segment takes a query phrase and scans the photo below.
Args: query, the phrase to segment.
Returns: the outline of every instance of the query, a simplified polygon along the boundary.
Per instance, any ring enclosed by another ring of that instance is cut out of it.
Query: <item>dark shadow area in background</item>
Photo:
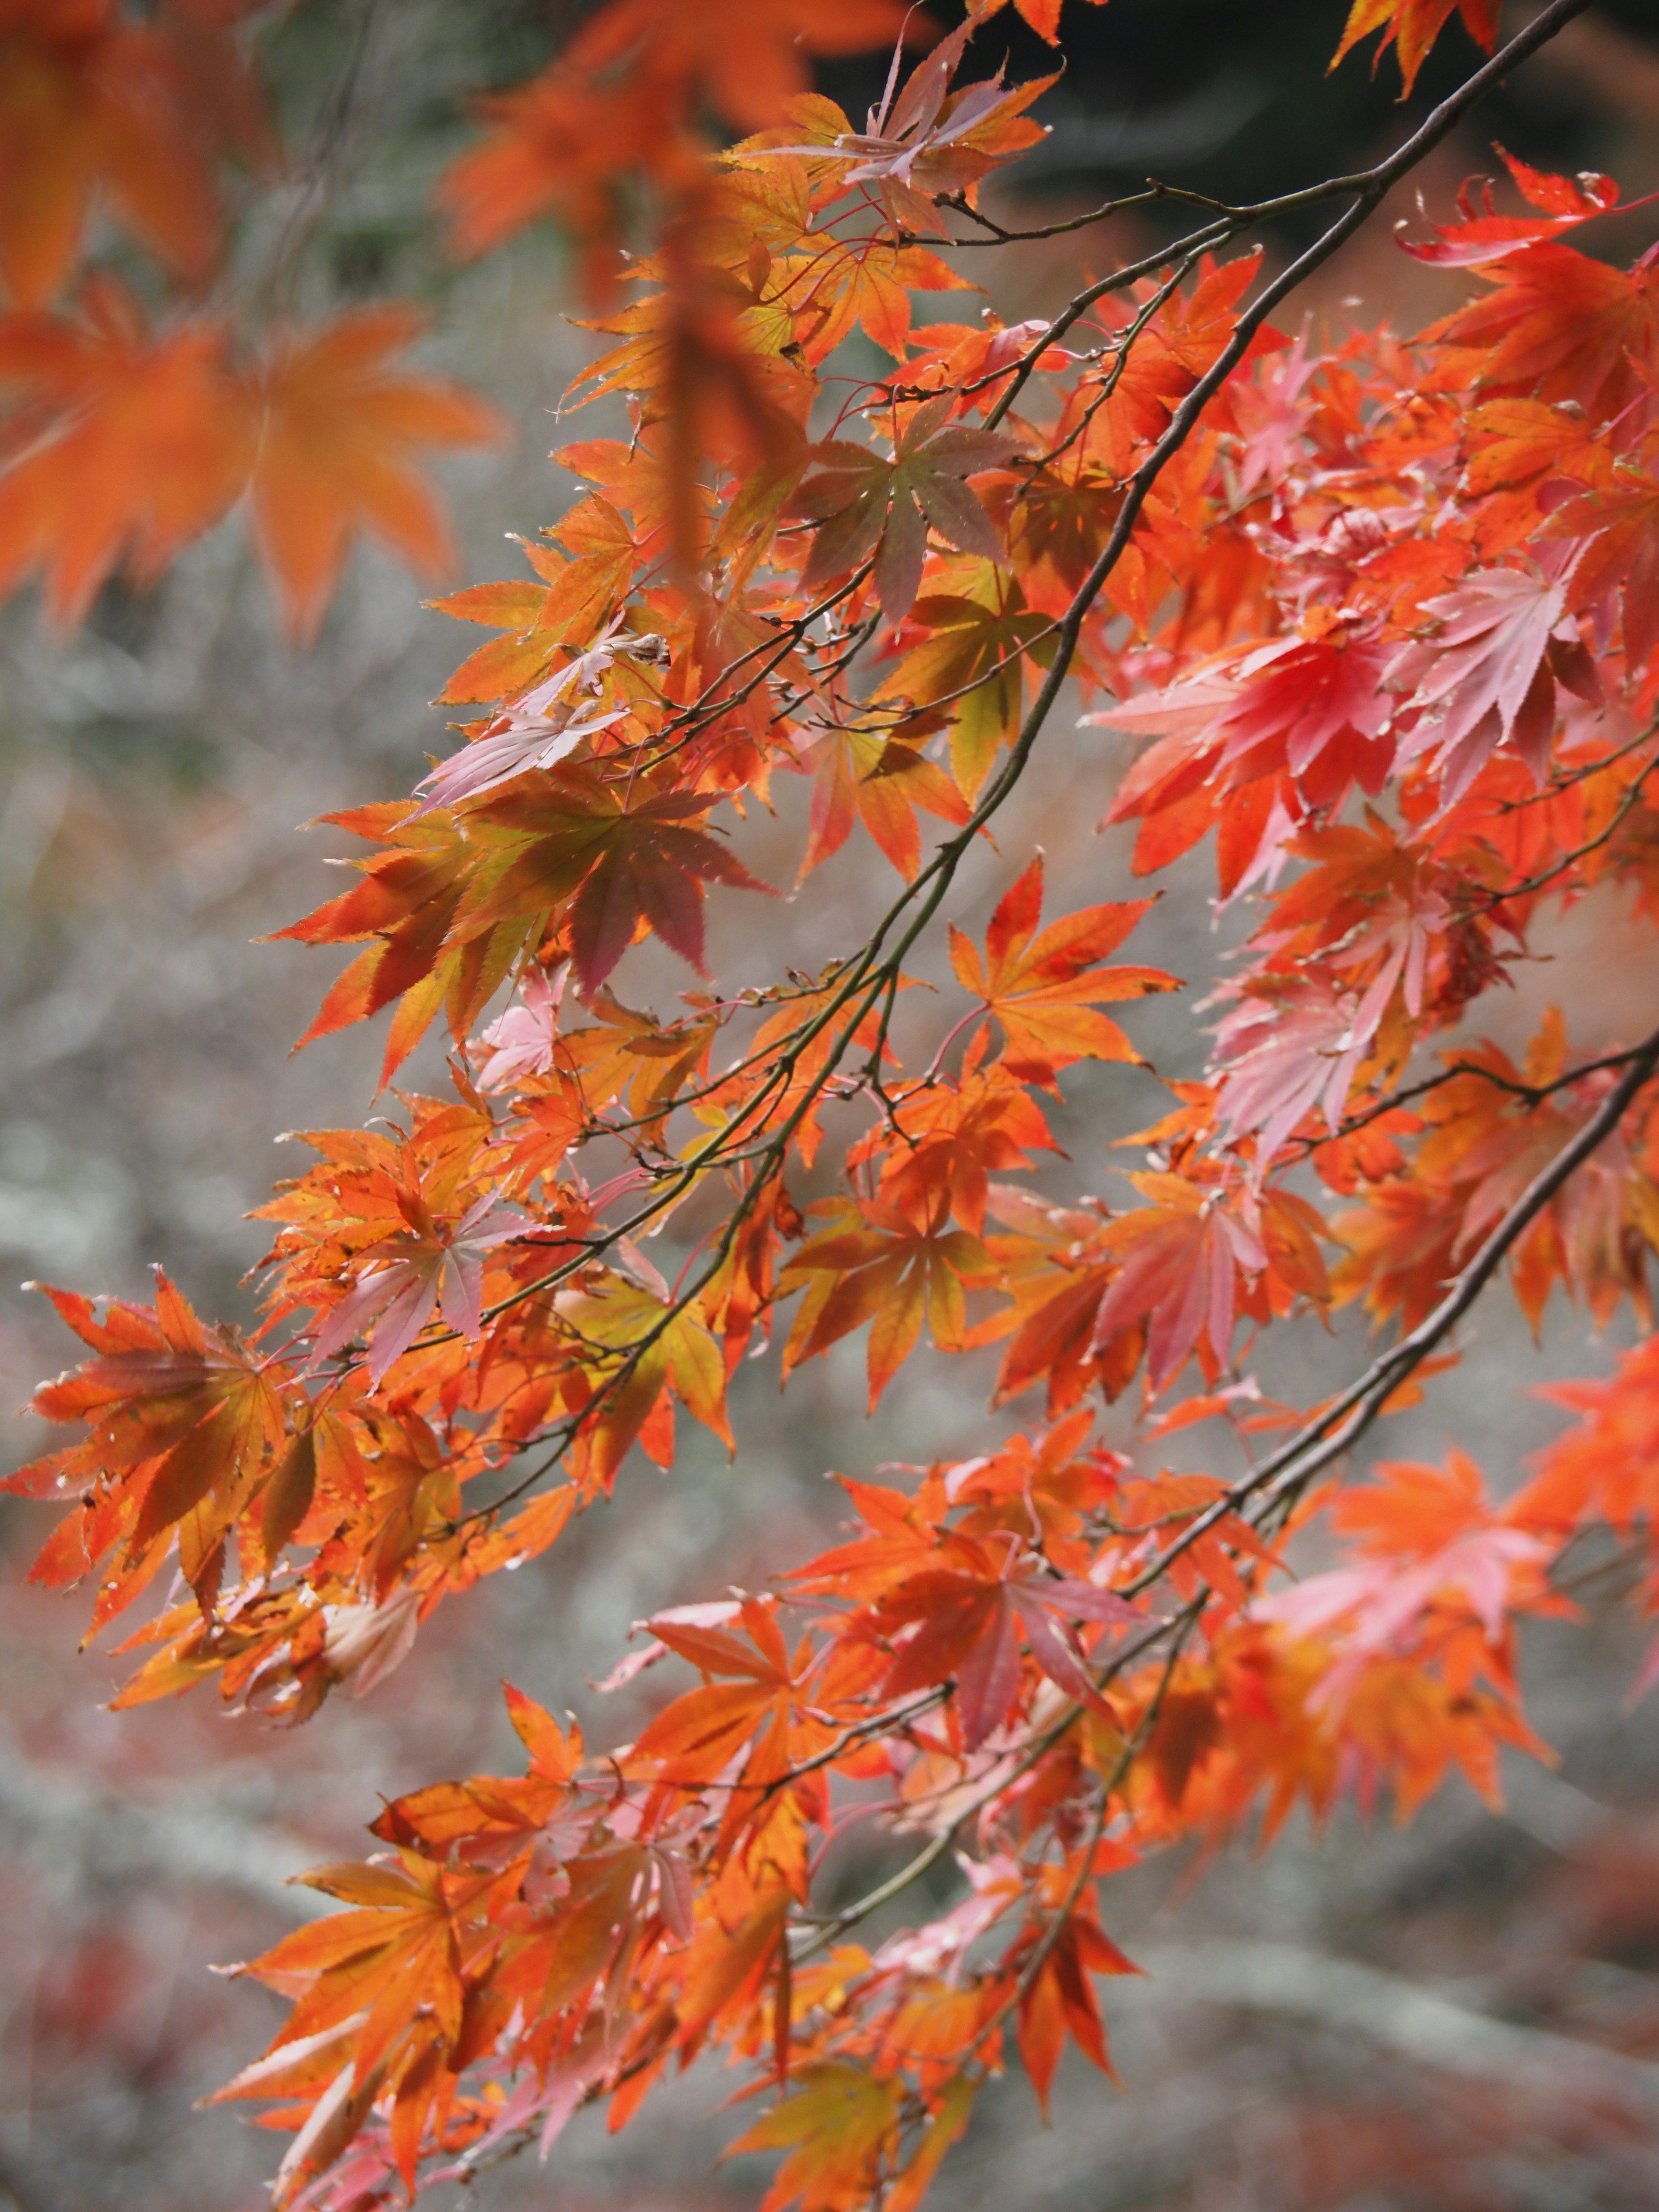
[[[1103,6],[1068,0],[1060,21],[1064,73],[1032,112],[1052,132],[1011,174],[1020,194],[1101,200],[1143,188],[1148,178],[1240,204],[1271,198],[1360,164],[1377,147],[1397,143],[1467,76],[1480,53],[1455,19],[1440,36],[1406,102],[1392,53],[1371,70],[1372,38],[1328,74],[1326,70],[1346,11],[1338,0],[1110,0]],[[1570,173],[1607,160],[1607,88],[1547,57],[1488,98],[1473,125],[1476,139],[1494,140],[1533,165]],[[1009,7],[988,23],[969,48],[974,76],[1006,61],[1011,83],[1054,72],[1058,57]],[[817,81],[859,125],[881,94],[885,64],[866,57],[820,64]],[[1659,0],[1598,0],[1590,20],[1652,53],[1659,103]],[[1268,244],[1295,250],[1316,236],[1326,217],[1312,208],[1267,229]],[[950,26],[963,20],[962,6],[939,3],[928,13]],[[1516,27],[1518,10],[1504,9],[1506,28]]]

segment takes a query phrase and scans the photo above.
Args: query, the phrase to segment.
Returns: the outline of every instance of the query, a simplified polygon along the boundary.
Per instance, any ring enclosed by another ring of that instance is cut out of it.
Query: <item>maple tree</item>
[[[624,397],[632,434],[561,448],[586,492],[523,551],[530,572],[437,603],[492,632],[448,684],[461,741],[403,797],[332,817],[370,848],[353,886],[283,933],[352,953],[309,1035],[390,1010],[384,1085],[440,1022],[453,1044],[444,1096],[398,1090],[389,1120],[306,1136],[316,1160],[272,1197],[260,1328],[210,1328],[164,1278],[150,1306],[48,1293],[90,1356],[37,1395],[35,1411],[85,1432],[9,1480],[62,1509],[34,1577],[93,1586],[96,1629],[172,1571],[118,1706],[210,1686],[230,1711],[293,1723],[389,1674],[445,1599],[544,1551],[611,1492],[633,1449],[672,1466],[677,1407],[734,1449],[726,1395],[738,1362],[774,1340],[782,1375],[862,1331],[872,1405],[924,1340],[948,1355],[1001,1345],[998,1404],[1042,1395],[1026,1425],[901,1488],[848,1477],[848,1540],[772,1583],[661,1610],[611,1686],[674,1662],[701,1678],[600,1751],[509,1688],[526,1772],[434,1783],[383,1809],[375,1855],[308,1877],[342,1905],[244,1968],[293,2003],[273,2045],[226,2087],[289,2131],[277,2203],[350,2212],[477,2172],[602,2100],[620,2127],[665,2073],[720,2046],[769,2101],[733,2147],[781,2154],[766,2208],[914,2207],[1011,2056],[1045,2104],[1067,2042],[1110,2072],[1100,1978],[1138,1971],[1113,1932],[1111,1876],[1149,1855],[1385,1796],[1407,1815],[1455,1770],[1492,1798],[1502,1748],[1539,1750],[1520,1693],[1518,1626],[1567,1609],[1553,1568],[1589,1527],[1613,1530],[1656,1607],[1654,1341],[1557,1395],[1580,1419],[1504,1500],[1468,1455],[1353,1469],[1353,1448],[1457,1352],[1459,1323],[1500,1277],[1535,1327],[1554,1291],[1650,1330],[1650,1256],[1659,1253],[1659,1034],[1592,1054],[1553,1012],[1519,1062],[1468,1028],[1546,917],[1603,884],[1659,917],[1655,253],[1620,270],[1567,241],[1619,194],[1504,158],[1521,215],[1476,197],[1407,251],[1483,289],[1422,334],[1290,339],[1272,318],[1501,77],[1583,6],[1553,0],[1378,166],[1250,207],[1197,198],[1185,234],[1088,283],[1050,320],[913,324],[911,293],[967,288],[948,251],[1010,240],[979,188],[1040,138],[1032,82],[974,70],[994,0],[946,34],[889,0],[750,0],[729,10],[606,0],[538,79],[494,99],[440,191],[459,251],[481,253],[547,214],[576,241],[589,326],[612,340],[572,398]],[[482,401],[387,365],[416,327],[396,303],[256,334],[205,306],[223,163],[276,158],[226,0],[131,15],[110,0],[17,0],[0,11],[1,579],[40,575],[50,614],[72,620],[117,568],[149,577],[240,501],[295,633],[313,632],[358,527],[432,567],[447,541],[415,453],[490,434]],[[1068,1069],[1136,1060],[1131,1006],[1178,979],[1121,957],[1151,902],[1131,896],[1048,915],[1041,856],[1012,854],[983,927],[941,932],[956,993],[944,1032],[905,1019],[918,952],[1077,683],[1086,720],[1146,740],[1112,804],[1149,878],[1212,836],[1219,896],[1255,917],[1219,998],[1205,1079],[1172,1082],[1123,1206],[1051,1200],[1036,1183]],[[814,779],[802,882],[862,828],[900,880],[867,937],[808,974],[725,992],[704,975],[709,901],[769,896],[732,832],[788,774]],[[1382,1336],[1370,1363],[1304,1410],[1265,1400],[1249,1362],[1275,1323],[1358,1304]],[[178,287],[159,324],[82,254],[93,206],[112,216]],[[862,1896],[827,1902],[824,1855],[872,1808],[915,1853]],[[1451,0],[1356,0],[1340,52],[1377,33],[1410,83]],[[1205,1420],[1275,1441],[1234,1478],[1159,1469],[1158,1439]],[[807,61],[891,42],[892,70],[863,131],[810,82]],[[653,937],[703,979],[669,1020],[625,1002],[629,953]],[[1273,215],[1331,204],[1329,227],[1285,267],[1241,247]],[[880,1920],[954,1854],[958,1900],[915,1928]],[[642,1246],[682,1210],[700,1227],[671,1281]],[[1286,1544],[1318,1521],[1336,1564],[1296,1579]],[[1137,1408],[1134,1454],[1103,1443],[1101,1402]],[[1015,0],[1037,34],[1059,39],[1058,0]],[[1492,48],[1496,9],[1461,0],[1464,28]],[[830,370],[855,331],[880,373]]]

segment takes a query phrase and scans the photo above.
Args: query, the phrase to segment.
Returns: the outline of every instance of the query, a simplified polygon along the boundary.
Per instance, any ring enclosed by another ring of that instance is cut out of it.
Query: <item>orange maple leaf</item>
[[[157,337],[147,331],[135,301],[112,280],[102,277],[86,286],[76,316],[33,313],[0,319],[0,388],[9,387],[19,404],[6,430],[9,453],[0,470],[0,592],[9,591],[33,570],[43,573],[47,612],[59,623],[78,622],[109,574],[124,565],[140,584],[153,580],[185,545],[224,515],[242,489],[250,458],[251,428],[245,394],[228,361],[226,332],[211,320],[191,321]]]
[[[390,371],[387,358],[414,341],[423,325],[418,312],[400,302],[347,311],[324,325],[283,337],[251,380],[260,423],[251,484],[254,537],[294,636],[304,641],[315,635],[356,531],[368,529],[423,574],[441,574],[453,556],[442,506],[413,464],[419,448],[488,443],[502,434],[501,417],[480,398],[449,381]]]
[[[1403,75],[1402,99],[1409,94],[1425,59],[1455,8],[1470,35],[1488,52],[1495,47],[1500,0],[1354,0],[1340,46],[1330,66],[1334,69],[1361,39],[1379,29],[1382,33],[1375,59],[1393,45]]]
[[[1039,855],[1004,896],[988,924],[983,958],[960,930],[951,928],[951,964],[963,988],[980,997],[1004,1030],[1003,1066],[1021,1080],[1054,1089],[1056,1070],[1084,1059],[1134,1061],[1139,1058],[1117,1024],[1094,1009],[1100,1004],[1178,988],[1179,980],[1156,968],[1103,968],[1099,963],[1133,928],[1154,902],[1151,900],[1095,906],[1064,917],[1037,933],[1043,896],[1043,863]]]
[[[142,22],[115,0],[7,0],[0,8],[0,279],[15,302],[40,307],[58,291],[72,268],[95,204],[109,204],[125,226],[179,272],[193,278],[206,274],[218,242],[222,219],[213,167],[222,154],[235,150],[263,167],[270,161],[273,143],[258,96],[230,37],[231,21],[249,0],[222,6],[163,5]]]

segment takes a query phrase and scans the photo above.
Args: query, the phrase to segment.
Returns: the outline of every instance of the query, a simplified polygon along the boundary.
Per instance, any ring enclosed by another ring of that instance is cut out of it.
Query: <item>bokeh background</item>
[[[1296,1832],[1269,1856],[1157,1866],[1121,1886],[1108,1924],[1150,1973],[1108,1994],[1122,2088],[1067,2072],[1046,2133],[1023,2084],[1005,2085],[938,2185],[940,2212],[1634,2212],[1659,2200],[1659,1729],[1623,1702],[1644,1639],[1621,1610],[1619,1562],[1585,1559],[1585,1626],[1531,1638],[1534,1718],[1560,1763],[1516,1768],[1500,1818],[1453,1784],[1408,1831],[1345,1816],[1322,1838]],[[295,825],[406,788],[447,740],[428,701],[469,640],[386,560],[364,550],[313,652],[286,647],[233,525],[143,597],[112,586],[74,635],[52,635],[26,599],[0,615],[0,1403],[15,1407],[72,1349],[21,1278],[143,1297],[159,1261],[203,1309],[246,1321],[260,1235],[243,1217],[293,1160],[273,1139],[372,1113],[380,1036],[353,1032],[289,1056],[332,969],[298,948],[256,942],[327,894],[337,836]],[[987,1414],[988,1372],[920,1358],[868,1423],[857,1344],[778,1391],[764,1361],[744,1375],[735,1464],[695,1436],[672,1478],[642,1466],[548,1559],[451,1606],[401,1674],[290,1737],[222,1721],[201,1700],[118,1717],[101,1711],[120,1665],[75,1645],[82,1607],[25,1588],[40,1510],[9,1504],[0,1522],[0,2212],[240,2212],[259,2204],[279,2147],[231,2110],[191,2106],[270,2034],[276,2001],[206,1970],[264,1948],[307,1904],[282,1877],[314,1858],[355,1851],[378,1795],[514,1758],[495,1686],[501,1675],[614,1737],[633,1716],[589,1688],[653,1606],[760,1580],[836,1525],[825,1474],[978,1449],[1013,1416]],[[573,494],[549,447],[616,425],[554,411],[595,341],[573,326],[559,240],[536,234],[472,269],[446,261],[427,209],[432,179],[466,138],[465,90],[522,77],[550,55],[580,8],[509,0],[295,0],[260,32],[295,168],[274,199],[248,209],[239,264],[250,283],[280,251],[307,313],[392,290],[430,309],[429,364],[478,383],[516,427],[512,443],[448,467],[465,580],[516,572],[507,536],[554,520]],[[1072,212],[1146,178],[1252,198],[1376,158],[1474,57],[1454,28],[1406,108],[1358,57],[1327,78],[1342,0],[1072,0],[1066,73],[1040,112],[1054,131],[1001,192],[1014,214]],[[1492,140],[1546,167],[1608,169],[1632,198],[1659,186],[1659,3],[1604,0],[1511,81],[1283,319],[1417,326],[1456,303],[1462,283],[1394,250],[1394,218],[1446,210],[1460,178],[1493,167]],[[617,2139],[579,2119],[545,2170],[525,2160],[479,2183],[475,2203],[596,2212],[757,2204],[766,2176],[752,2160],[717,2166],[726,2081],[699,2073]],[[1538,1347],[1497,1301],[1457,1378],[1394,1425],[1389,1454],[1438,1455],[1453,1429],[1505,1486],[1557,1422],[1533,1385],[1606,1366],[1613,1347],[1558,1305]],[[1126,844],[1095,835],[1125,754],[1065,711],[999,843],[960,888],[955,918],[973,925],[1036,845],[1066,902],[1130,895]],[[1652,1024],[1650,957],[1607,900],[1564,921],[1483,1027],[1516,1044],[1553,996],[1589,1052]],[[855,842],[792,905],[717,902],[716,962],[739,980],[853,941],[888,880],[879,856]],[[1210,916],[1208,860],[1197,857],[1136,942],[1193,988],[1131,1014],[1136,1041],[1165,1073],[1194,1072],[1205,1042],[1194,1012],[1237,924]],[[1151,234],[1123,225],[973,259],[1006,319],[1045,312]],[[1149,1077],[1079,1069],[1060,1125],[1073,1188],[1112,1193],[1112,1141],[1160,1110]],[[1363,1355],[1353,1324],[1291,1342],[1263,1382],[1309,1398]],[[752,863],[775,884],[793,883],[805,821],[804,784],[754,833]],[[1626,260],[1659,234],[1652,210],[1597,225],[1586,249]],[[623,994],[662,1006],[692,979],[636,955]],[[823,84],[854,112],[880,89],[878,63],[828,70]],[[1038,42],[997,19],[1017,76],[1044,66]],[[46,1440],[19,1421],[6,1447],[19,1460]]]

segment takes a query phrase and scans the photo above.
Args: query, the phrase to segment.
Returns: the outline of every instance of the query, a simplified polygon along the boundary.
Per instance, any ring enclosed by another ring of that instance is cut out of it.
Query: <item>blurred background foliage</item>
[[[1047,2136],[1025,2092],[1010,2087],[938,2189],[947,2212],[1638,2212],[1659,2199],[1659,1748],[1650,1709],[1622,1710],[1640,1638],[1617,1611],[1616,1567],[1584,1561],[1588,1629],[1542,1632],[1531,1655],[1537,1724],[1562,1764],[1516,1772],[1505,1817],[1449,1789],[1412,1830],[1294,1838],[1267,1860],[1152,1869],[1124,1887],[1114,1936],[1154,1971],[1110,1996],[1123,2094],[1068,2078]],[[0,1269],[143,1297],[149,1262],[165,1263],[201,1308],[247,1320],[260,1237],[242,1217],[295,1158],[270,1148],[278,1133],[396,1109],[372,1096],[380,1038],[350,1032],[289,1057],[328,975],[299,949],[253,942],[315,902],[342,839],[296,823],[407,787],[447,738],[429,700],[466,642],[388,561],[365,550],[311,655],[282,644],[234,529],[223,530],[143,596],[112,586],[80,632],[54,636],[27,599],[0,611]],[[29,1507],[6,1511],[0,1724],[0,2212],[232,2212],[258,2204],[276,2146],[234,2118],[189,2106],[270,2033],[268,2001],[204,1969],[261,1948],[304,1902],[279,1876],[314,1857],[356,1850],[376,1795],[513,1756],[495,1717],[500,1674],[614,1736],[636,1716],[587,1688],[651,1607],[745,1582],[823,1539],[837,1516],[823,1471],[972,1451],[994,1430],[979,1373],[921,1358],[868,1425],[857,1346],[776,1389],[761,1362],[738,1394],[737,1462],[695,1439],[672,1479],[641,1468],[549,1559],[455,1606],[404,1674],[289,1739],[261,1735],[191,1704],[115,1718],[100,1711],[120,1662],[73,1652],[72,1610],[21,1586],[38,1534]],[[253,312],[277,316],[396,292],[430,311],[429,364],[479,384],[518,428],[510,446],[447,465],[465,576],[514,573],[511,532],[534,532],[571,495],[548,447],[619,426],[553,412],[595,342],[565,322],[561,246],[544,231],[473,267],[449,261],[427,210],[432,179],[467,137],[466,93],[533,71],[583,10],[535,0],[297,0],[258,31],[293,166],[275,191],[248,190],[232,278]],[[1475,58],[1453,29],[1402,109],[1391,63],[1326,74],[1342,0],[1069,0],[1066,71],[1038,111],[1053,131],[1016,176],[1017,210],[1070,213],[1158,178],[1234,200],[1254,199],[1373,159]],[[1537,166],[1609,170],[1631,198],[1659,186],[1659,4],[1604,0],[1510,84],[1330,270],[1299,313],[1413,326],[1454,305],[1459,282],[1394,252],[1389,223],[1441,209],[1497,139]],[[489,2207],[750,2207],[764,2185],[754,2160],[715,2168],[720,2083],[696,2077],[620,2141],[579,2124],[549,2174],[527,2163],[479,2185]],[[1127,847],[1091,834],[1123,763],[1114,740],[1065,730],[996,853],[982,854],[957,918],[967,923],[1042,842],[1056,902],[1126,896]],[[1553,1429],[1529,1383],[1605,1357],[1560,1313],[1535,1354],[1518,1325],[1494,1316],[1455,1385],[1458,1424],[1501,1485]],[[1194,987],[1133,1017],[1137,1043],[1169,1074],[1202,1057],[1194,1012],[1229,941],[1210,921],[1208,862],[1198,855],[1135,947]],[[850,846],[751,942],[728,901],[712,951],[723,973],[822,957],[884,885],[872,849]],[[974,260],[1006,319],[1047,310],[1147,234],[1123,224]],[[1062,1127],[1075,1187],[1111,1191],[1109,1143],[1160,1110],[1146,1075],[1079,1070]],[[1611,907],[1589,905],[1562,924],[1561,946],[1598,947],[1600,994],[1573,1013],[1583,1042],[1628,1028],[1643,994]],[[0,1296],[0,1375],[11,1405],[68,1356],[39,1300]],[[805,818],[804,784],[755,832],[760,873],[792,882]],[[1306,1398],[1358,1350],[1353,1327],[1295,1350],[1273,1386]],[[1386,1439],[1391,1453],[1437,1455],[1444,1439],[1433,1395]],[[1053,64],[1009,12],[986,38],[1018,77]],[[884,63],[826,70],[823,85],[855,113],[879,94]],[[1505,1042],[1526,1036],[1550,993],[1547,968],[1519,977]],[[1653,235],[1636,216],[1588,233],[1588,249],[1627,258]],[[1558,2041],[1567,2033],[1608,2052],[1606,2084],[1577,2082]],[[691,979],[647,958],[626,990],[664,1001]],[[443,1080],[432,1046],[409,1079]]]

